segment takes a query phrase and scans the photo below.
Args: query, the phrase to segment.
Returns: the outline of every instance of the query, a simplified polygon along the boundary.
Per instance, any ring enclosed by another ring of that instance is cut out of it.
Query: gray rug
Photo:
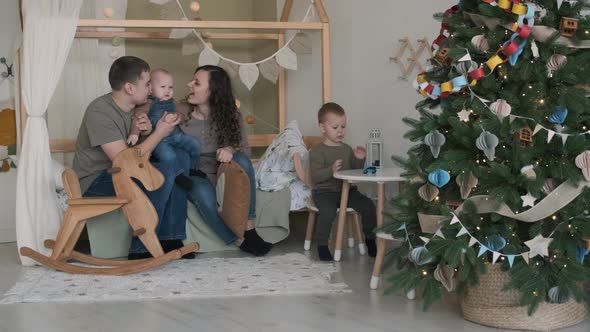
[[[43,267],[33,267],[25,269],[19,281],[0,298],[0,304],[31,302],[86,302],[109,301],[127,301],[152,299],[231,297],[265,295],[315,294],[342,293],[351,292],[345,283],[331,283],[330,276],[337,269],[331,264],[316,263],[302,254],[293,253],[284,255],[255,258],[199,258],[192,260],[178,260],[146,272],[128,276],[109,276],[75,275],[59,272]]]

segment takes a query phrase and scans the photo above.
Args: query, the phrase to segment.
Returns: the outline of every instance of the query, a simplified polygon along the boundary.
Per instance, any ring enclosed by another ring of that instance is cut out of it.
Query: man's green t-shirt
[[[126,141],[129,135],[134,111],[126,112],[122,111],[116,104],[113,99],[110,93],[97,98],[88,106],[79,129],[76,146],[76,150],[73,164],[73,168],[80,180],[82,194],[86,191],[101,172],[111,167],[113,163],[102,149],[101,145],[121,140]]]

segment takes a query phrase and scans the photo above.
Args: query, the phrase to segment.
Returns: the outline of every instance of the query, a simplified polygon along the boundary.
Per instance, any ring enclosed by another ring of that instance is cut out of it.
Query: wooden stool
[[[396,240],[391,234],[383,232],[377,232],[376,237],[377,241],[382,241],[381,245],[377,245],[377,253],[370,282],[370,289],[377,289],[379,285],[382,266],[385,254],[387,243],[387,241],[392,241]],[[407,298],[411,300],[415,299],[415,290],[410,290],[406,295]]]

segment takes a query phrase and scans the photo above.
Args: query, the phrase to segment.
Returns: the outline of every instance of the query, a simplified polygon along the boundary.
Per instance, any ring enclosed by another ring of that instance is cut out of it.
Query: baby
[[[185,134],[177,127],[170,135],[162,140],[151,153],[161,162],[167,164],[178,165],[178,169],[176,183],[185,189],[190,190],[192,186],[192,182],[188,176],[191,169],[197,170],[199,167],[199,162],[201,146],[199,141],[195,138]],[[177,112],[173,97],[173,77],[169,72],[163,69],[156,69],[151,72],[151,94],[146,104],[140,106],[136,109],[132,129],[127,141],[128,145],[135,145],[139,138],[139,131],[135,125],[135,120],[139,114],[147,113],[150,120],[154,128],[162,116],[170,117],[175,116],[182,116]],[[186,152],[190,157],[190,165],[182,165],[176,154]]]

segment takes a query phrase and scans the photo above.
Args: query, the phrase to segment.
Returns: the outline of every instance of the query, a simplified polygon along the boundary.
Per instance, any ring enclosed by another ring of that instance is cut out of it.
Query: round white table
[[[362,169],[340,171],[333,174],[334,178],[343,180],[340,207],[340,211],[338,217],[338,222],[337,235],[334,256],[335,261],[340,261],[342,253],[342,245],[344,228],[346,217],[346,210],[348,203],[348,196],[351,183],[364,182],[370,182],[377,183],[377,205],[376,209],[377,217],[377,225],[380,226],[383,224],[383,217],[382,213],[384,206],[384,184],[387,182],[404,182],[408,180],[400,176],[401,168],[381,168],[374,174],[364,174]],[[376,288],[379,282],[381,266],[384,256],[386,240],[378,237],[377,239],[377,248],[378,248],[376,260],[370,284],[371,288]]]

